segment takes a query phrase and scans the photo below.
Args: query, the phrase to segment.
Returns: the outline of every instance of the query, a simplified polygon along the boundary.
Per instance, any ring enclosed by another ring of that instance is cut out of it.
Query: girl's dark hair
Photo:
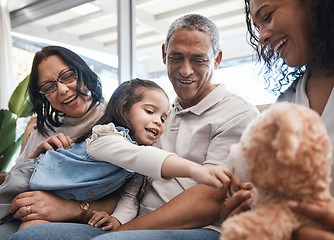
[[[334,11],[334,0],[300,0],[302,4],[306,4],[309,10],[309,16],[311,20],[310,32],[311,36],[311,48],[313,59],[311,59],[310,63],[320,66],[324,68],[327,76],[334,76],[334,43],[332,39],[334,35],[334,27],[333,29],[334,19],[332,15]],[[307,69],[307,65],[291,68],[280,58],[278,54],[271,50],[269,46],[264,46],[259,43],[259,39],[256,35],[256,31],[253,26],[250,11],[250,0],[244,0],[245,5],[244,8],[246,16],[246,21],[249,37],[249,43],[257,53],[258,63],[262,61],[264,62],[262,70],[268,89],[273,82],[272,92],[277,93],[281,93],[282,86],[290,84],[292,82],[301,78]]]
[[[168,99],[167,95],[164,91],[159,85],[152,81],[137,78],[122,83],[114,92],[111,97],[106,108],[104,115],[99,119],[95,125],[103,124],[107,124],[111,122],[116,126],[120,126],[129,129],[130,136],[134,135],[133,134],[133,129],[132,125],[126,115],[126,114],[134,104],[142,100],[144,93],[146,89],[151,88],[160,90],[165,93]],[[91,135],[92,129],[85,133],[76,140],[76,143],[82,142]]]
[[[60,46],[46,46],[40,51],[36,53],[33,62],[28,85],[29,96],[33,106],[32,112],[37,114],[37,129],[43,136],[47,135],[47,127],[54,132],[54,127],[60,127],[62,124],[60,117],[65,115],[64,113],[59,111],[54,108],[39,90],[38,79],[39,81],[38,71],[38,67],[40,63],[50,56],[56,55],[62,59],[70,68],[74,68],[77,73],[77,84],[76,89],[79,94],[84,95],[88,95],[80,91],[83,83],[90,91],[92,98],[93,104],[98,102],[100,103],[104,101],[100,79],[89,67],[84,60],[75,53],[68,49]]]
[[[136,78],[131,80],[124,82],[118,86],[118,87],[114,92],[111,97],[106,108],[104,115],[99,119],[95,125],[103,124],[107,124],[111,122],[116,126],[120,126],[129,129],[129,136],[133,135],[133,129],[132,125],[126,115],[134,104],[142,100],[146,89],[156,89],[160,90],[165,93],[166,97],[169,98],[165,92],[159,85],[152,81]],[[136,196],[137,201],[140,202],[145,193],[150,186],[152,182],[152,178],[144,177],[143,182]],[[83,134],[78,138],[77,137],[76,143],[80,143],[90,136],[92,132],[91,128],[90,130]]]

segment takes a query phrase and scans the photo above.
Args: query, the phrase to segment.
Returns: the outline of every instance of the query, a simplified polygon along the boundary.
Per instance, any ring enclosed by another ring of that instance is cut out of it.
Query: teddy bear
[[[316,204],[328,209],[333,208],[331,195],[329,191],[332,156],[331,144],[324,125],[318,113],[305,106],[289,103],[278,103],[272,105],[269,109],[259,115],[259,117],[246,128],[239,143],[231,146],[228,160],[231,171],[242,181],[251,181],[255,188],[254,199],[250,210],[231,217],[225,220],[222,225],[221,240],[289,240],[293,232],[303,225],[309,225],[324,228],[304,215],[293,213],[287,205],[287,200],[292,200]]]

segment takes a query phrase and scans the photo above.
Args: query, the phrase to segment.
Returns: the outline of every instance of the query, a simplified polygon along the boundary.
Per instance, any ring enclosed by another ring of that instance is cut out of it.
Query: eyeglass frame
[[[49,81],[48,81],[44,83],[40,86],[39,85],[39,89],[40,89],[47,84],[52,82],[55,83],[55,90],[53,92],[45,94],[46,93],[44,93],[40,90],[39,92],[45,96],[48,96],[52,94],[58,90],[58,87],[57,82],[59,82],[63,84],[67,85],[77,80],[77,72],[74,68],[70,68],[72,69],[69,69],[59,75],[57,79]],[[62,82],[60,78],[65,74],[69,72],[69,71],[73,71],[75,76],[74,77],[72,81],[66,83]]]

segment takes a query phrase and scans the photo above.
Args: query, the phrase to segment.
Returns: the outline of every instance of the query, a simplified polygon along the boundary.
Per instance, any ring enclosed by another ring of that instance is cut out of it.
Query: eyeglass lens
[[[63,83],[64,84],[68,84],[76,80],[76,73],[74,69],[70,69],[59,75],[58,79],[44,83],[40,88],[40,92],[44,94],[44,95],[48,95],[51,94],[57,90],[57,82]]]

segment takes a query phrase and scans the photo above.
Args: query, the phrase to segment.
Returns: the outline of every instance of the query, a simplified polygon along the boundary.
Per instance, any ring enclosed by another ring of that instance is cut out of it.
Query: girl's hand
[[[298,213],[308,216],[317,221],[333,229],[334,227],[334,210],[329,210],[325,209],[320,206],[312,204],[305,203],[293,201],[288,201],[287,203],[291,210]],[[292,239],[297,240],[305,240],[334,239],[334,234],[330,232],[325,230],[308,227],[302,227],[295,232]]]
[[[73,145],[73,141],[69,136],[65,136],[63,133],[59,133],[55,135],[50,137],[45,141],[39,144],[36,148],[28,157],[29,158],[33,159],[38,157],[41,153],[44,153],[48,150],[57,150],[58,148],[69,149]]]
[[[231,182],[231,187],[234,191],[239,189],[240,182],[226,167],[222,166],[203,166],[196,164],[195,164],[191,166],[190,174],[191,176],[196,182],[214,187],[218,189],[223,188],[228,188]]]
[[[103,225],[102,230],[106,231],[107,230],[114,229],[120,226],[121,225],[119,221],[116,218],[109,216],[109,214],[103,211],[93,211],[93,215],[89,221],[88,224],[97,228]]]

